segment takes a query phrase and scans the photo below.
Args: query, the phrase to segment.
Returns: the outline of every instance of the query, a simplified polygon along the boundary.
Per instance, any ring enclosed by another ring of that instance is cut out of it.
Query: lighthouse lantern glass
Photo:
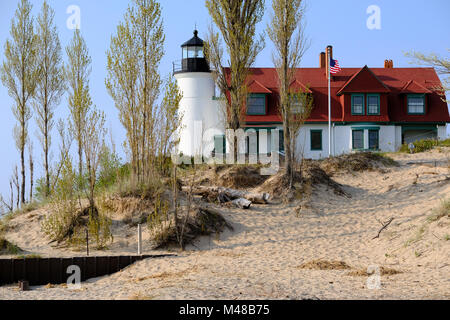
[[[186,50],[185,52],[186,48],[183,48],[183,59],[186,58],[204,58],[203,51],[203,47],[197,46],[193,47],[187,47],[187,53]]]

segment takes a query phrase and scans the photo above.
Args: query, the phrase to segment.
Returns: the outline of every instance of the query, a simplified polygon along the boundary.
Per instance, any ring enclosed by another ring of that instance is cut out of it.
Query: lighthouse
[[[181,45],[182,51],[182,60],[173,63],[173,72],[183,97],[180,102],[179,111],[182,117],[181,128],[179,132],[180,141],[178,147],[178,153],[188,156],[198,156],[209,157],[214,149],[214,139],[216,136],[223,135],[223,125],[220,120],[222,107],[221,101],[215,98],[215,83],[213,74],[205,57],[204,52],[204,41],[198,37],[198,31],[194,30],[194,35],[191,39]]]

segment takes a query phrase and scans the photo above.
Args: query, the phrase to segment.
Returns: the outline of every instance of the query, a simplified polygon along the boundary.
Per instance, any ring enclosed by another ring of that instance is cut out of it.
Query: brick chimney
[[[329,67],[330,61],[331,58],[332,60],[333,56],[333,48],[330,44],[326,49],[326,76],[328,80],[329,76],[330,65]]]
[[[320,55],[320,68],[324,69],[325,67],[326,69],[326,54],[325,52],[321,52]]]
[[[384,64],[384,68],[394,68],[393,63],[393,61],[391,60],[385,60]]]

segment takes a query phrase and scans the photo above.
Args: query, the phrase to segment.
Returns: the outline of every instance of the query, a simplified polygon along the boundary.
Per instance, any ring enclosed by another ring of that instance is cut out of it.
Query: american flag
[[[330,72],[331,74],[335,74],[341,71],[341,69],[337,60],[331,59],[330,62]]]

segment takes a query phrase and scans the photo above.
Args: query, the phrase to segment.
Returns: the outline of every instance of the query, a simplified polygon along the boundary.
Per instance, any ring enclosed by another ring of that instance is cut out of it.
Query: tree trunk
[[[21,201],[21,207],[25,202],[25,193],[26,183],[25,164],[25,145],[24,141],[25,133],[25,122],[23,118],[22,126],[22,130],[21,157],[21,174],[22,178],[21,193],[21,197],[20,203]]]
[[[34,165],[32,157],[32,152],[30,149],[30,159],[29,163],[30,169],[30,194],[29,198],[30,204],[33,200],[33,188],[34,180],[33,182]]]
[[[47,105],[45,108],[45,112],[44,133],[44,158],[45,176],[46,180],[45,195],[47,197],[49,197],[50,193],[50,179],[48,155],[49,151],[48,140],[48,114]]]

